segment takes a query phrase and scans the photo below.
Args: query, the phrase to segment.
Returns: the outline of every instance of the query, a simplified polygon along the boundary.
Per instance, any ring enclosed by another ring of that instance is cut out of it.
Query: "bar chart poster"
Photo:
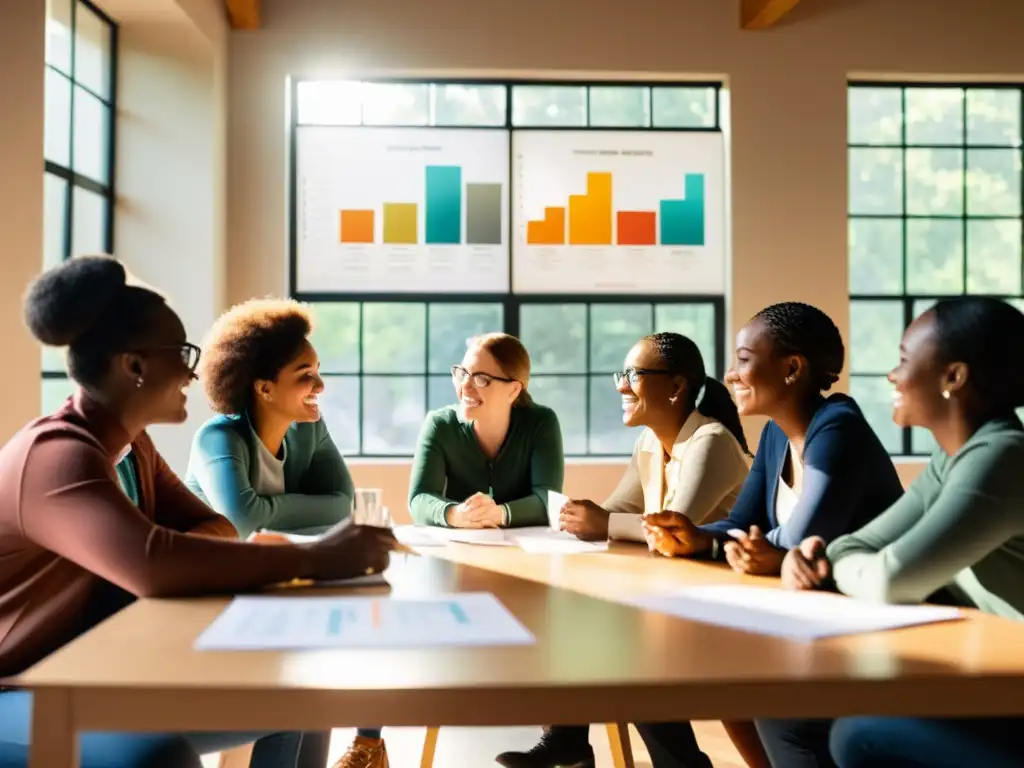
[[[298,128],[296,168],[296,290],[303,292],[445,292],[454,293],[507,292],[509,288],[509,137],[505,130],[307,126]]]
[[[513,136],[514,235],[513,256],[513,291],[527,293],[725,294],[724,146],[720,133],[619,131],[518,131]]]

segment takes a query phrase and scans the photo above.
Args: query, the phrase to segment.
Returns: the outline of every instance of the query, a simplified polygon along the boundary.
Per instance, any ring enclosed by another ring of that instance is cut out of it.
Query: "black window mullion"
[[[961,180],[962,186],[961,236],[962,246],[961,272],[962,276],[962,294],[968,294],[968,245],[967,236],[968,214],[968,185],[967,181],[968,163],[968,115],[967,108],[968,88],[963,88],[962,93],[962,161],[961,166],[962,176]]]
[[[591,302],[586,302],[585,321],[585,356],[584,397],[585,417],[584,421],[585,447],[586,453],[590,454],[591,424],[591,380],[592,362],[591,345],[592,323],[592,310],[593,306]]]
[[[423,343],[425,356],[424,359],[424,376],[423,383],[425,411],[429,413],[430,407],[429,408],[430,356],[431,351],[430,344],[431,331],[430,320],[432,302],[424,302],[425,312],[425,337]]]
[[[360,455],[364,455],[364,422],[365,400],[364,371],[364,302],[360,301],[358,305],[358,361],[357,365],[358,377],[359,407],[357,417],[357,437],[358,451]]]

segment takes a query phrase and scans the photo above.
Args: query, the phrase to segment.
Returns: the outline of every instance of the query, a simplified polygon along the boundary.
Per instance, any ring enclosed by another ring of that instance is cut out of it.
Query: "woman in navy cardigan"
[[[808,536],[819,536],[828,541],[862,527],[900,497],[903,488],[887,452],[852,399],[842,394],[822,395],[838,380],[844,361],[844,347],[838,329],[827,315],[810,305],[791,302],[771,306],[758,313],[737,335],[736,362],[725,378],[732,387],[740,415],[762,415],[770,419],[762,432],[753,465],[737,501],[727,518],[698,528],[683,516],[668,511],[646,517],[647,538],[651,549],[667,556],[702,556],[725,560],[740,573],[778,575],[784,555]]]

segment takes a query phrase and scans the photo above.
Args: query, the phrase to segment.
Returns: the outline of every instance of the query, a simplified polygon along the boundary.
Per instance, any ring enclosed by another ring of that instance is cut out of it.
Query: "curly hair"
[[[838,380],[844,364],[845,350],[840,332],[829,316],[816,307],[801,302],[784,302],[767,307],[755,315],[755,320],[760,320],[771,336],[778,352],[783,355],[800,355],[806,358],[810,371],[810,386],[814,393],[829,390]]]
[[[312,315],[305,306],[293,300],[271,299],[254,299],[235,306],[218,318],[204,339],[202,358],[197,372],[212,408],[222,414],[242,414],[252,403],[254,382],[258,380],[274,381],[282,370],[299,352],[312,330]]]

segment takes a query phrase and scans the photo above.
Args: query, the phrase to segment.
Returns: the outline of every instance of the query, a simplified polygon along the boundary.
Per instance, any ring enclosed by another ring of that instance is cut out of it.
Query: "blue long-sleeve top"
[[[218,415],[206,422],[194,437],[185,484],[211,507],[229,520],[243,539],[260,530],[300,533],[320,532],[348,517],[351,512],[354,488],[350,474],[322,419],[312,423],[294,423],[285,435],[283,446],[284,494],[264,495],[257,492],[260,466],[256,433],[246,415]]]
[[[803,454],[803,484],[799,500],[787,522],[779,524],[776,512],[777,489],[789,450],[789,440],[778,425],[770,420],[763,429],[751,469],[738,498],[727,518],[700,527],[720,541],[727,541],[729,529],[748,530],[756,524],[771,544],[782,549],[794,548],[807,536],[821,536],[827,542],[858,529],[893,504],[903,493],[902,485],[888,453],[868,423],[854,400],[846,395],[835,394],[820,401],[806,432]],[[722,558],[722,548],[716,546],[714,552]]]

